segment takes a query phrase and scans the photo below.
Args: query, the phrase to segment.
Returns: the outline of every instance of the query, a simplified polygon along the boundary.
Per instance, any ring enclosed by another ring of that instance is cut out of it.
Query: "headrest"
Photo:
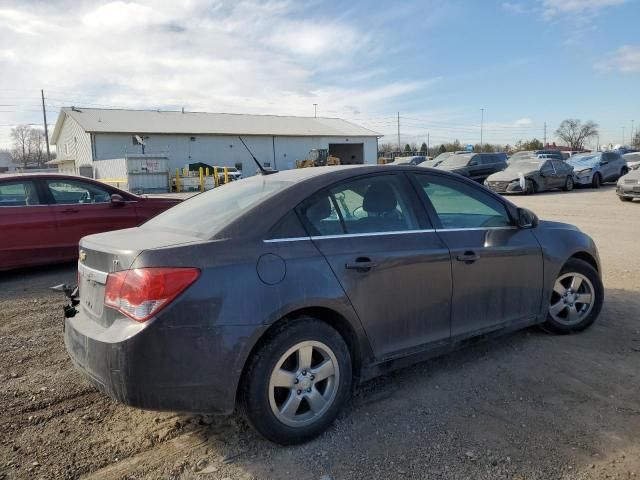
[[[305,214],[308,220],[314,225],[318,223],[322,220],[330,216],[332,210],[331,203],[328,197],[324,196],[317,198],[311,205],[307,207]]]
[[[397,199],[390,185],[378,182],[371,185],[364,196],[363,205],[363,209],[368,213],[374,213],[378,214],[391,212],[395,210],[397,205]]]

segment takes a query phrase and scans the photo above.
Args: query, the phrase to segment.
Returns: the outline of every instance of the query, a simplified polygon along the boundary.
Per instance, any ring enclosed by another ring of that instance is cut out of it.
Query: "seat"
[[[402,230],[407,228],[397,209],[398,204],[396,195],[392,187],[386,183],[376,182],[370,186],[364,196],[362,208],[367,213],[367,217],[362,218],[357,221],[355,227],[359,233],[368,233]]]

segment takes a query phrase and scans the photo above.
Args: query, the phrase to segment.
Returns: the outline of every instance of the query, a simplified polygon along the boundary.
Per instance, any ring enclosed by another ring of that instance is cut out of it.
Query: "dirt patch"
[[[304,446],[281,448],[262,440],[237,417],[221,418],[140,411],[117,404],[91,388],[72,367],[64,351],[60,317],[63,300],[45,287],[75,278],[74,265],[6,274],[0,280],[0,478],[125,478],[238,479],[261,478],[376,478],[573,479],[640,478],[640,321],[640,257],[636,241],[640,236],[640,205],[619,203],[610,186],[599,191],[582,190],[566,194],[546,194],[512,199],[517,203],[531,208],[543,218],[572,222],[594,237],[600,249],[605,274],[606,302],[600,318],[591,330],[579,335],[556,337],[532,328],[500,339],[408,368],[369,382],[356,393],[345,412],[328,432]]]

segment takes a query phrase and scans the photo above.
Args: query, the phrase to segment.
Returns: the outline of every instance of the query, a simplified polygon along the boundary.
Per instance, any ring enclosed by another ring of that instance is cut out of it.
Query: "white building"
[[[379,134],[341,119],[282,116],[104,109],[70,107],[62,108],[51,137],[51,143],[57,147],[57,163],[60,171],[93,176],[95,162],[145,153],[169,158],[169,169],[181,168],[190,163],[202,162],[211,165],[241,167],[244,176],[256,173],[256,165],[238,138],[240,135],[263,166],[280,170],[294,168],[296,160],[306,159],[311,149],[328,149],[330,154],[340,158],[342,164],[375,164],[377,160],[377,146]],[[143,139],[144,145],[140,144],[137,138]]]

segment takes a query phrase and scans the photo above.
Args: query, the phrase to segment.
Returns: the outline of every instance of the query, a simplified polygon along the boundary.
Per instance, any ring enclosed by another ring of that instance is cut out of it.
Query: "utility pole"
[[[480,149],[482,152],[483,142],[483,128],[484,110],[486,109],[482,108],[481,109],[481,121],[480,140]]]
[[[426,155],[427,157],[429,156],[430,146],[430,136],[428,131],[427,133],[427,151]]]
[[[401,152],[402,152],[401,144],[400,131],[400,115],[398,111],[397,118],[397,128],[398,146],[398,151]]]
[[[43,90],[41,88],[42,107],[43,113],[44,127],[45,137],[47,156],[47,161],[51,160],[49,143],[48,128],[47,122],[46,113],[45,103]]]
[[[315,103],[313,104],[314,108],[314,118],[317,118],[317,105],[319,104]]]
[[[544,137],[543,148],[546,149],[547,143],[547,125],[545,121],[544,126]]]
[[[632,120],[631,123],[631,129],[630,146],[634,147],[633,146],[634,138],[634,120]]]
[[[624,146],[625,140],[625,128],[623,125],[622,130],[622,146]]]

